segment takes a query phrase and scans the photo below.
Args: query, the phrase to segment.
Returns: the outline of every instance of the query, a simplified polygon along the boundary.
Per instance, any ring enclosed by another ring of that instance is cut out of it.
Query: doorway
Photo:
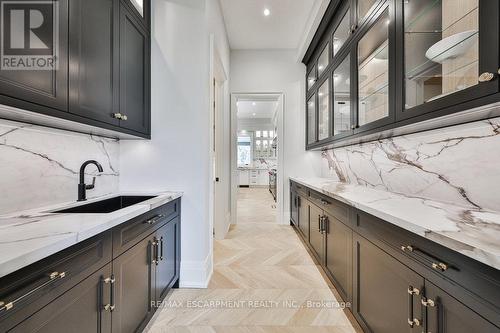
[[[281,223],[282,215],[282,182],[280,178],[282,167],[282,139],[283,99],[282,94],[232,94],[231,120],[232,144],[232,191],[231,199],[234,224],[263,223]]]

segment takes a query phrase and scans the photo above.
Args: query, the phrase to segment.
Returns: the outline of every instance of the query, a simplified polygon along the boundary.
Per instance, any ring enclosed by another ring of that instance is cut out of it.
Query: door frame
[[[277,180],[277,198],[276,202],[278,211],[276,223],[281,224],[289,224],[285,220],[284,193],[284,149],[285,145],[284,128],[285,96],[283,92],[244,92],[240,93],[231,93],[230,123],[231,143],[231,195],[230,199],[231,205],[231,224],[237,224],[237,208],[238,186],[237,151],[237,132],[238,128],[237,123],[237,101],[274,100],[279,103],[277,110],[277,134],[278,138],[277,147],[277,169],[278,175]]]

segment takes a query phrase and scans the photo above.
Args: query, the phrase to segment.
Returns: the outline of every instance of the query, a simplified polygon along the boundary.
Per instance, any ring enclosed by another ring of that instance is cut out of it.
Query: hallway
[[[266,203],[270,203],[264,190],[258,190],[253,195],[250,189],[243,189],[240,193],[240,205],[247,205],[238,224],[232,226],[226,239],[214,242],[214,272],[208,289],[175,289],[165,303],[165,310],[160,310],[148,333],[162,333],[171,332],[188,333],[201,332],[206,333],[256,333],[291,332],[296,333],[321,332],[350,333],[356,332],[342,309],[338,308],[334,293],[291,226],[271,224],[273,211],[270,205],[266,210]]]

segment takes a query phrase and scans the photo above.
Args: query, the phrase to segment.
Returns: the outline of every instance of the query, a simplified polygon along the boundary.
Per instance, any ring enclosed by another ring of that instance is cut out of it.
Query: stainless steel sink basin
[[[111,198],[79,206],[57,211],[52,213],[110,213],[142,202],[151,199],[156,196],[119,196],[117,197]]]

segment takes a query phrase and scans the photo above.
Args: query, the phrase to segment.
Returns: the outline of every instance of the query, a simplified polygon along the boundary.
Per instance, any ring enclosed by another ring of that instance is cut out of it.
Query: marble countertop
[[[323,178],[297,178],[291,177],[290,179],[307,187],[355,207],[363,211],[409,231],[419,235],[485,264],[500,270],[500,213],[482,210],[475,210],[416,197],[412,197],[385,191],[377,190],[358,185],[345,184],[340,182]]]
[[[142,214],[161,206],[182,196],[181,192],[124,192],[91,199],[83,203],[69,203],[1,216],[0,217],[0,277],[2,277],[94,236]],[[156,197],[111,213],[99,214],[84,214],[66,213],[62,214],[50,213],[52,211],[60,210],[94,202],[122,195],[137,195],[154,196]]]

